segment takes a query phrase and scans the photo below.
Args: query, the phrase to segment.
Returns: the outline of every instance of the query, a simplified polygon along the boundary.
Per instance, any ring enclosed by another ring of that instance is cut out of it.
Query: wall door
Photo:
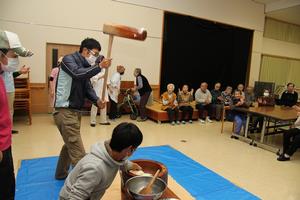
[[[74,51],[79,51],[79,45],[60,44],[48,43],[47,42],[46,51],[46,77],[48,89],[47,90],[48,100],[47,109],[49,113],[52,112],[53,108],[52,107],[52,99],[50,93],[50,83],[49,79],[52,69],[57,66],[57,60],[62,56],[64,56],[76,52]]]

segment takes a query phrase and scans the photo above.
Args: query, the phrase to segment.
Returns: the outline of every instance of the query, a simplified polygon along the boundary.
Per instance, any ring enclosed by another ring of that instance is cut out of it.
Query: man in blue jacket
[[[89,79],[100,72],[102,68],[108,68],[111,64],[111,59],[105,59],[99,54],[101,50],[101,46],[99,42],[91,38],[87,38],[81,42],[81,45],[79,51],[69,55],[66,55],[62,61],[60,70],[58,74],[56,87],[54,107],[55,107],[54,118],[57,127],[63,139],[64,144],[61,150],[56,170],[55,177],[57,179],[66,179],[71,164],[74,167],[81,158],[85,156],[85,152],[80,133],[81,115],[80,110],[84,104],[84,99],[87,98],[94,104],[101,108],[105,105],[96,94]]]

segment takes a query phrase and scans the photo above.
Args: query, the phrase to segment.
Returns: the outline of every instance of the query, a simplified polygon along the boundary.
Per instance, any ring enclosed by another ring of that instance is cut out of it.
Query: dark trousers
[[[292,128],[285,132],[283,136],[283,153],[285,153],[291,156],[295,153],[300,146],[300,130],[296,128]],[[292,142],[291,140],[292,138]]]
[[[223,105],[221,104],[211,104],[212,115],[213,115],[216,120],[220,120],[221,118],[222,111],[223,109]]]
[[[146,118],[146,105],[148,101],[149,95],[150,97],[151,92],[147,92],[141,96],[139,108],[140,112],[140,116],[142,119]]]
[[[3,151],[3,159],[0,163],[0,199],[3,200],[14,200],[15,192],[15,178],[13,161],[11,149],[11,147],[9,147],[9,148]]]
[[[258,132],[261,132],[263,124],[264,118],[260,116],[255,116],[253,122],[253,128],[256,129],[258,124],[259,128],[258,126]]]
[[[206,111],[208,116],[211,117],[211,106],[210,104],[206,104],[206,105],[199,103],[201,104],[196,104],[196,108],[198,109],[199,114],[199,118],[203,120],[205,120],[206,116],[205,117],[205,112],[203,111]]]
[[[170,122],[174,121],[178,121],[178,119],[179,111],[177,107],[173,108],[174,109],[170,108],[167,108],[166,111],[167,111]]]
[[[114,101],[109,97],[110,104],[109,119],[115,119],[117,115],[117,103]]]
[[[58,109],[53,114],[56,125],[63,139],[64,143],[60,153],[56,169],[55,178],[58,179],[63,179],[67,177],[70,166],[74,167],[79,161],[79,160],[85,156],[85,151],[81,137],[80,133],[81,117],[81,113],[77,112],[70,109]]]
[[[194,109],[190,106],[180,106],[180,108],[179,108],[182,112],[182,118],[183,122],[185,120],[192,120],[193,110]],[[186,118],[187,117],[189,118]]]

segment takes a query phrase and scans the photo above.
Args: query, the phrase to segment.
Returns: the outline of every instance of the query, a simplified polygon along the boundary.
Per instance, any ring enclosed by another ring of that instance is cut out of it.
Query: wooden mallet
[[[147,32],[144,28],[138,29],[122,25],[104,24],[103,27],[103,33],[109,35],[109,41],[108,46],[107,57],[105,58],[111,58],[112,45],[114,36],[116,36],[131,39],[136,40],[143,41],[146,39],[147,35]],[[105,71],[104,77],[104,81],[102,93],[102,101],[105,101],[105,96],[107,85],[108,71],[108,67]]]

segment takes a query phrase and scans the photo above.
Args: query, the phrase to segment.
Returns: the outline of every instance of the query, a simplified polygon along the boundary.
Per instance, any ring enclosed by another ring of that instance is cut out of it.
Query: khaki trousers
[[[90,123],[93,124],[97,124],[97,120],[96,119],[97,115],[98,107],[92,104],[91,110],[90,113]],[[107,123],[107,105],[102,109],[100,109],[100,119],[99,123]]]
[[[74,167],[78,162],[81,158],[85,156],[85,151],[81,137],[80,133],[81,115],[79,112],[69,109],[60,108],[55,110],[53,114],[56,125],[63,139],[64,143],[62,147],[56,169],[55,178],[58,179],[63,179],[67,177],[70,166]]]

